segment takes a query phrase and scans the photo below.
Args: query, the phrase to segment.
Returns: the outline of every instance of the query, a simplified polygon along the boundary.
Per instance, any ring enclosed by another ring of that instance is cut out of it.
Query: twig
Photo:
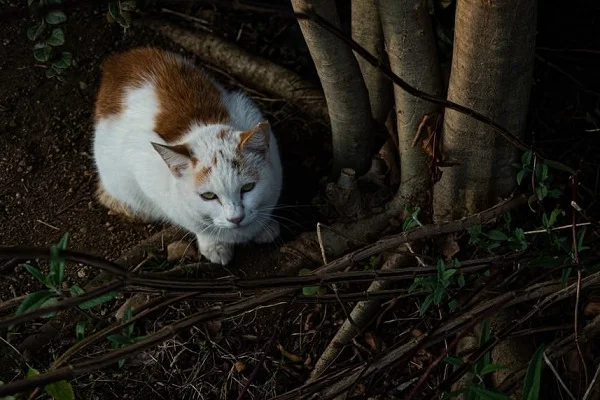
[[[575,398],[563,381],[559,374],[554,367],[551,361],[546,354],[544,351],[543,356],[544,360],[547,365],[553,373],[557,379],[559,383],[563,388],[567,394],[572,400],[576,400]]]
[[[270,338],[267,342],[263,347],[261,356],[256,365],[251,373],[248,377],[247,380],[239,394],[236,400],[242,400],[256,376],[263,364],[269,351],[273,345],[281,328],[281,325],[285,316],[286,316],[293,301],[287,303],[282,312],[276,325],[276,328]]]
[[[573,261],[577,267],[577,286],[575,307],[574,314],[574,327],[575,343],[583,367],[586,387],[589,381],[587,366],[579,342],[579,312],[580,296],[582,276],[582,266],[579,258],[577,234],[577,214],[572,210],[572,230],[573,252]],[[570,179],[572,187],[572,203],[575,203],[577,198],[577,191],[579,180],[579,175],[581,168],[581,162],[579,168],[579,169]]]
[[[599,375],[600,375],[600,363],[599,363],[591,383],[590,384],[583,396],[582,400],[587,400],[587,399],[591,393],[591,392],[595,385]]]

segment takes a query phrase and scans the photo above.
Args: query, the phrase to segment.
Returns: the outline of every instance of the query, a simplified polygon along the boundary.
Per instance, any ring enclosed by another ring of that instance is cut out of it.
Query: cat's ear
[[[186,145],[176,145],[172,146],[164,145],[153,142],[151,142],[153,147],[163,159],[175,177],[181,177],[184,171],[192,166],[192,155],[189,149]]]
[[[241,133],[240,138],[240,142],[237,149],[242,152],[250,152],[257,153],[265,157],[268,151],[271,132],[271,128],[269,122],[265,120],[259,123],[252,128]]]

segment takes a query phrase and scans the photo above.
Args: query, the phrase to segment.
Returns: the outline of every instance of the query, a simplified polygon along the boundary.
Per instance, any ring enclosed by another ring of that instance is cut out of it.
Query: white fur
[[[199,160],[197,168],[211,166],[211,161],[216,155],[217,163],[205,182],[199,185],[194,180],[191,164],[183,170],[180,177],[175,176],[152,143],[167,144],[153,131],[154,119],[160,109],[152,82],[150,80],[140,87],[127,89],[123,113],[99,120],[95,127],[93,154],[101,183],[109,194],[126,205],[135,213],[178,225],[196,234],[200,252],[213,263],[228,264],[233,255],[233,244],[251,241],[260,242],[271,242],[279,235],[279,226],[270,215],[279,198],[282,182],[282,170],[275,136],[271,132],[267,157],[248,153],[245,165],[250,165],[259,171],[259,177],[253,190],[241,195],[241,186],[254,181],[244,171],[238,172],[228,161],[235,157],[241,131],[250,129],[265,119],[254,103],[242,93],[230,93],[219,87],[223,95],[223,102],[231,117],[231,125],[194,125],[177,144],[187,143],[195,157]],[[212,191],[218,195],[219,200],[205,201],[199,194]],[[218,140],[217,133],[223,129],[231,130],[230,140]],[[246,215],[238,227],[226,219],[242,214]]]

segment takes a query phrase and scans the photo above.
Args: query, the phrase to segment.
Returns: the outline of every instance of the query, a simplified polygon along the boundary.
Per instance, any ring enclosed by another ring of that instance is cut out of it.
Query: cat
[[[280,233],[279,224],[271,217],[280,195],[282,183],[282,168],[277,144],[269,123],[252,100],[243,93],[227,91],[199,68],[179,55],[156,48],[138,48],[112,55],[101,64],[101,81],[96,101],[93,156],[99,179],[96,195],[99,202],[114,213],[140,219],[166,222],[182,227],[195,234],[200,253],[213,263],[226,265],[232,260],[235,244],[250,242],[265,243],[274,241]]]

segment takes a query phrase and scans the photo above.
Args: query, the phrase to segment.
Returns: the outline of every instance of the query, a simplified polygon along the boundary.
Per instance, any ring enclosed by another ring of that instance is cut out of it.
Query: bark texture
[[[380,0],[380,13],[388,56],[392,70],[409,84],[418,89],[434,95],[441,95],[441,76],[433,31],[426,0]],[[431,184],[426,155],[419,144],[413,147],[413,142],[419,126],[424,116],[438,112],[438,107],[407,93],[395,85],[394,92],[399,148],[401,163],[401,185],[395,200],[404,203],[424,205],[430,202]]]
[[[458,0],[457,4],[453,58],[448,94],[448,99],[484,114],[522,138],[524,132],[532,79],[536,26],[536,2],[532,0],[511,0],[502,2],[470,0]],[[442,150],[445,160],[459,163],[459,165],[443,168],[442,176],[434,191],[434,215],[436,220],[441,221],[457,218],[474,213],[496,202],[498,198],[507,196],[515,185],[514,170],[511,166],[518,154],[516,149],[487,126],[453,110],[446,110],[443,129]]]
[[[351,7],[352,38],[372,54],[384,63],[387,59],[387,55],[385,51],[383,35],[377,0],[352,0]],[[372,65],[359,56],[355,54],[360,67],[365,84],[368,91],[372,114],[374,119],[381,124],[385,124],[387,118],[393,104],[393,90],[391,81],[382,73],[380,69]]]
[[[369,169],[371,163],[371,141],[372,119],[368,93],[362,77],[358,63],[349,46],[310,20],[300,20],[299,24],[317,70],[323,89],[327,103],[331,123],[333,146],[333,164],[332,177],[336,179],[342,168],[353,168],[359,176],[363,174]],[[340,23],[334,1],[326,0],[292,0],[293,10],[301,12],[311,6],[311,10],[339,28]]]

